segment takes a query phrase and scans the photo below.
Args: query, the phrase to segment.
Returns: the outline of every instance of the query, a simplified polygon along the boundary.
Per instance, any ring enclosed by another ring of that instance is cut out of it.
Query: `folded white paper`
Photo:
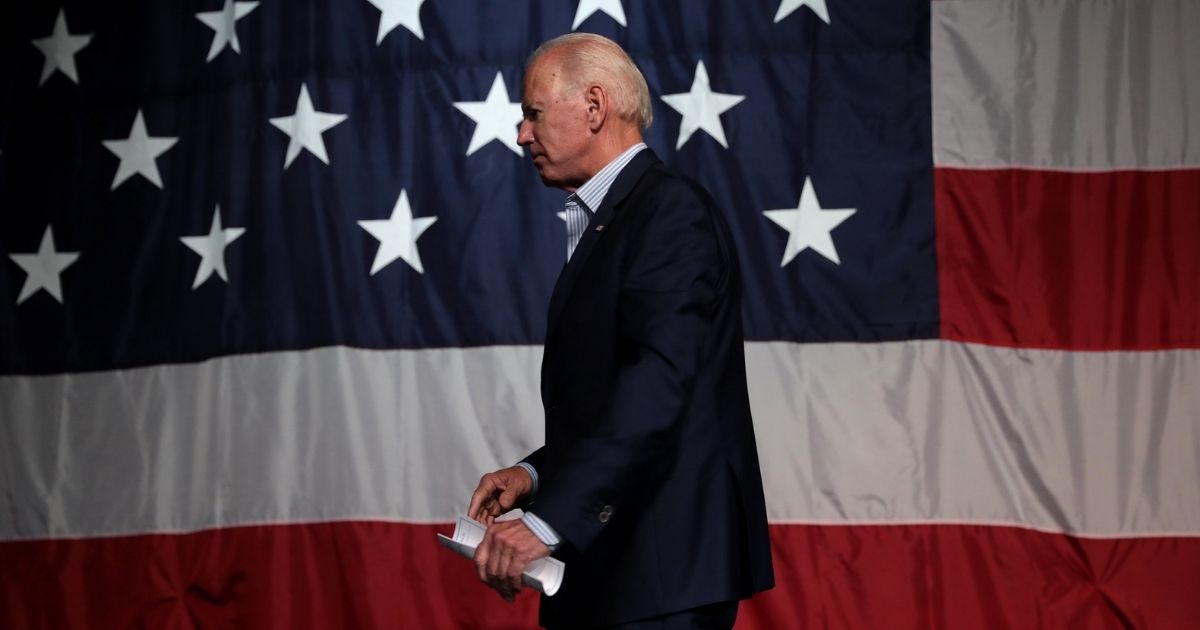
[[[550,556],[530,562],[523,573],[523,581],[526,586],[537,590],[548,596],[553,596],[560,588],[565,571],[565,563]],[[483,540],[487,526],[466,516],[459,516],[453,535],[449,537],[439,533],[438,538],[442,545],[469,559],[473,559],[477,547]]]

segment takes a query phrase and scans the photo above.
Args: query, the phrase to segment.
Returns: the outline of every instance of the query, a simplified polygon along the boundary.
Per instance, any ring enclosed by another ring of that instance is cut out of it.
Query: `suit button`
[[[603,524],[607,523],[610,519],[612,515],[613,511],[613,507],[610,505],[605,505],[602,509],[598,516],[599,522]]]

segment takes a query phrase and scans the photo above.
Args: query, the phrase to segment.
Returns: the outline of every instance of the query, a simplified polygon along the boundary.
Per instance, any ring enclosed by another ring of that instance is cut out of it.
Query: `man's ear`
[[[609,112],[608,104],[609,106],[608,96],[603,87],[597,84],[593,84],[585,91],[585,98],[588,109],[588,117],[589,129],[593,132],[598,131],[603,125]]]

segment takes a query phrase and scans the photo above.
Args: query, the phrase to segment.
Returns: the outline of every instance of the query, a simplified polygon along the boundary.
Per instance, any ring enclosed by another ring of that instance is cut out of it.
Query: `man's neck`
[[[586,178],[575,186],[562,188],[569,193],[574,192],[608,164],[621,155],[631,147],[644,141],[639,130],[633,128],[624,133],[611,135],[604,138],[598,138],[593,156],[588,160],[586,171]]]

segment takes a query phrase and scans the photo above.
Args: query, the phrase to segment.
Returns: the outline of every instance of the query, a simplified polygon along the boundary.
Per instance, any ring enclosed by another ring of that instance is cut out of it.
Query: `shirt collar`
[[[633,157],[648,146],[643,142],[639,142],[631,147],[611,161],[573,193],[592,213],[596,212],[616,178]]]

